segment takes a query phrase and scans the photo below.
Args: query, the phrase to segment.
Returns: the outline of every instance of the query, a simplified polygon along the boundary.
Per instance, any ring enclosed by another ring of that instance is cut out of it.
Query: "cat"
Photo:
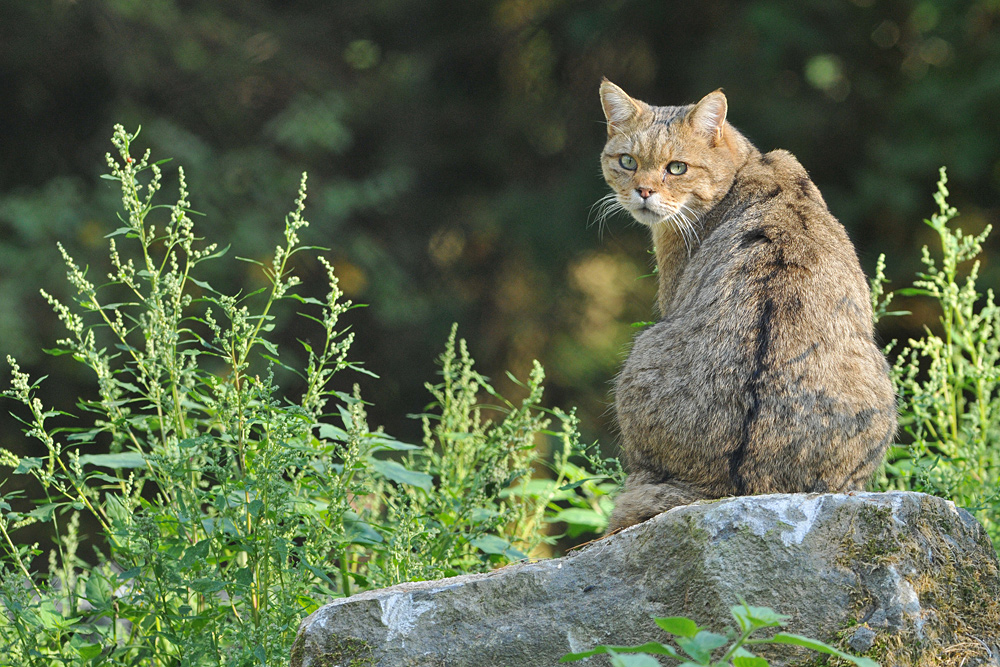
[[[852,243],[799,162],[786,150],[762,153],[727,121],[728,101],[720,89],[693,105],[656,107],[634,99],[605,78],[599,89],[609,135],[600,161],[614,202],[652,231],[658,274],[659,321],[640,333],[615,383],[615,406],[627,479],[610,519],[609,534],[635,524],[671,508],[703,499],[782,492],[844,492],[863,489],[881,462],[896,431],[896,402],[886,359],[874,341],[871,296]]]

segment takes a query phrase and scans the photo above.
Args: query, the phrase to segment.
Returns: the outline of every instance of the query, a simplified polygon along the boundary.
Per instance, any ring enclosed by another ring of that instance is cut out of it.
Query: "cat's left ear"
[[[727,99],[720,89],[710,93],[700,100],[688,114],[687,119],[693,127],[711,138],[713,146],[722,140],[728,107]]]

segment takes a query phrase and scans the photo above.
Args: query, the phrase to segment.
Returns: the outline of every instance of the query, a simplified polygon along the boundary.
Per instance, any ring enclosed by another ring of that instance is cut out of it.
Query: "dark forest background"
[[[599,234],[590,207],[606,192],[597,161],[605,136],[597,91],[602,75],[653,104],[686,104],[721,86],[730,98],[730,120],[764,151],[781,146],[797,154],[850,234],[869,275],[882,251],[897,285],[910,281],[932,232],[920,222],[930,214],[938,167],[946,164],[961,226],[973,232],[1000,220],[1000,6],[998,0],[706,0],[702,1],[438,0],[1,0],[0,22],[0,354],[13,354],[33,376],[49,375],[41,393],[47,403],[70,408],[78,395],[92,396],[92,378],[70,361],[43,354],[63,332],[37,289],[69,297],[55,242],[102,274],[107,263],[105,234],[115,229],[119,190],[100,178],[114,123],[143,128],[137,145],[151,148],[155,159],[169,157],[165,202],[175,198],[176,165],[184,165],[201,236],[233,246],[230,255],[267,260],[279,238],[302,171],[310,173],[305,243],[328,247],[348,298],[371,305],[347,315],[358,337],[352,357],[381,377],[345,376],[372,404],[370,418],[401,438],[418,438],[419,423],[407,418],[429,400],[422,383],[434,379],[434,361],[455,321],[482,371],[516,396],[505,370],[523,378],[536,357],[548,371],[547,404],[579,408],[585,437],[615,451],[609,389],[637,322],[654,315],[647,231],[620,217]],[[257,267],[227,260],[212,286],[230,292],[259,286]],[[880,335],[888,341],[933,323],[934,314],[913,303],[914,315],[885,322]],[[22,453],[27,445],[12,418],[0,420],[0,445]],[[306,260],[297,269],[322,293],[323,268]],[[987,256],[981,284],[1000,285],[997,261]],[[285,331],[286,349],[294,354],[296,331]]]

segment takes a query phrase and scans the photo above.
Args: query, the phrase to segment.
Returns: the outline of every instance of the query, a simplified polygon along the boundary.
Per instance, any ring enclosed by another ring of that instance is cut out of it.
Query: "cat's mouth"
[[[637,221],[648,226],[653,226],[665,220],[668,216],[660,212],[655,211],[649,207],[644,203],[638,206],[630,209],[630,212]]]

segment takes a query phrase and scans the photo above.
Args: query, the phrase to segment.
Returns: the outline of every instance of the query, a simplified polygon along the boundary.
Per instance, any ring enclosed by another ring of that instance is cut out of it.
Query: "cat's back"
[[[769,327],[768,333],[807,336],[812,339],[839,336],[859,337],[869,343],[872,339],[872,314],[867,284],[853,246],[840,222],[830,213],[820,193],[798,160],[788,151],[780,150],[752,156],[738,173],[731,190],[704,222],[710,231],[682,274],[668,317],[690,318],[694,313],[715,314],[722,326],[758,331],[761,326]]]

